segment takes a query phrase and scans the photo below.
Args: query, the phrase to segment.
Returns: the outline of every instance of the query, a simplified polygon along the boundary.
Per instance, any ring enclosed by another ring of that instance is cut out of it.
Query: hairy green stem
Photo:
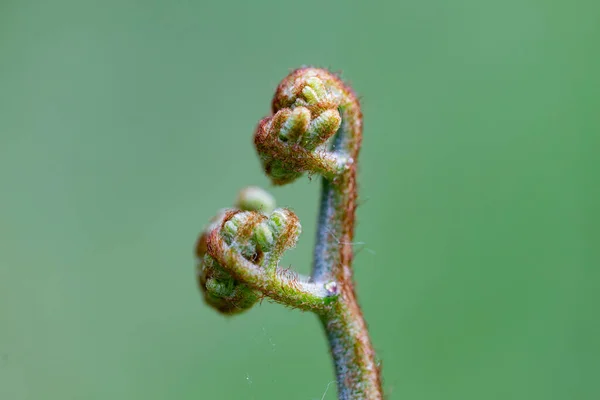
[[[260,291],[264,295],[280,303],[303,310],[321,314],[326,307],[329,294],[323,284],[309,282],[309,281],[290,269],[283,269],[278,267],[271,272],[267,274],[261,268],[246,259],[238,252],[228,246],[219,236],[219,232],[215,231],[209,239],[210,246],[219,248],[217,250],[209,247],[209,252],[214,255],[216,260],[222,264],[229,266],[229,272],[233,278],[243,282]]]
[[[343,123],[335,137],[332,146],[334,152],[347,157],[349,162],[344,172],[332,180],[323,177],[319,217],[313,269],[313,278],[316,282],[334,279],[340,286],[340,298],[326,314],[319,316],[326,332],[335,366],[339,396],[341,400],[368,399],[382,399],[382,391],[379,371],[364,319],[355,297],[352,273],[353,245],[356,202],[356,162],[360,148],[362,129],[362,124],[359,106],[354,96],[348,96],[346,102],[340,106]]]
[[[346,293],[342,301],[338,302],[329,314],[319,317],[326,332],[335,368],[339,399],[345,400],[372,399],[382,399],[382,391],[378,365],[375,360],[375,355],[366,330],[367,328],[353,293]]]

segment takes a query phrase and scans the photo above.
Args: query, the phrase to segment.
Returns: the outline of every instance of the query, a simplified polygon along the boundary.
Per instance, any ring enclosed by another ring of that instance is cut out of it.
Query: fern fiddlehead
[[[272,104],[273,115],[261,120],[254,135],[254,142],[264,170],[276,186],[291,183],[305,173],[322,175],[322,195],[312,276],[304,277],[277,265],[284,252],[295,245],[301,228],[297,216],[288,209],[273,209],[273,202],[269,195],[255,188],[247,189],[239,195],[238,208],[222,211],[199,238],[196,250],[199,259],[198,278],[207,303],[222,313],[233,314],[247,310],[264,296],[291,307],[313,312],[319,316],[329,341],[336,372],[340,399],[382,399],[382,392],[379,367],[368,334],[366,324],[356,300],[352,275],[352,247],[357,193],[356,180],[356,165],[362,138],[362,116],[359,103],[353,91],[335,75],[324,69],[302,68],[292,72],[278,85]]]

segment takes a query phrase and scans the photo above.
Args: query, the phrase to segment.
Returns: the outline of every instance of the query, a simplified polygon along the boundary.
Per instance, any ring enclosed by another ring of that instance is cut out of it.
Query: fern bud
[[[244,212],[241,212],[236,214],[227,221],[225,223],[221,231],[221,234],[225,240],[228,245],[231,245],[234,240],[238,234],[241,226],[245,224],[248,220],[248,214]]]
[[[275,238],[275,244],[277,252],[280,253],[295,246],[299,236],[301,233],[301,226],[298,218],[290,209],[281,208],[273,211],[268,220],[267,223]]]
[[[270,214],[275,207],[276,203],[274,197],[266,191],[261,188],[253,186],[250,186],[240,191],[237,198],[236,207],[242,210],[249,211],[258,211],[264,214]]]
[[[323,145],[338,131],[342,121],[340,111],[343,107],[342,101],[349,99],[347,89],[338,77],[324,70],[315,68],[303,68],[293,72],[284,79],[277,89],[272,103],[273,115],[262,120],[255,131],[254,141],[265,171],[274,183],[280,185],[292,182],[305,172],[318,173],[331,178],[340,173],[340,166],[343,161],[343,157],[327,150]]]
[[[289,114],[279,130],[279,138],[284,142],[290,142],[295,143],[309,128],[311,121],[311,113],[306,107],[297,107]]]
[[[216,310],[224,314],[231,315],[240,313],[247,310],[253,306],[261,297],[260,292],[251,289],[245,285],[237,281],[232,277],[209,255],[205,255],[202,259],[198,282],[204,296],[206,303]]]
[[[311,76],[305,80],[305,85],[303,89],[302,88],[302,93],[309,104],[316,104],[325,99],[327,95],[327,92],[323,83],[322,80],[315,76]]]
[[[274,241],[273,232],[267,222],[263,222],[256,227],[254,231],[254,239],[258,248],[264,252],[269,252],[272,248]]]
[[[309,150],[313,150],[320,145],[324,143],[332,136],[336,133],[340,126],[341,122],[341,117],[337,109],[331,109],[325,111],[312,121],[309,128],[306,132],[302,139],[301,144],[303,147]]]

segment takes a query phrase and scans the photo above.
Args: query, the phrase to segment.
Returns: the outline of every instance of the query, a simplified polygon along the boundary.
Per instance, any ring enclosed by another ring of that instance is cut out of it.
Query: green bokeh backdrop
[[[454,0],[376,2],[316,1],[274,2],[0,0],[0,400],[42,399],[335,399],[333,375],[323,334],[315,317],[265,302],[242,316],[226,319],[204,306],[195,286],[192,247],[199,230],[219,208],[231,205],[239,188],[249,184],[268,186],[250,142],[255,123],[268,113],[274,87],[290,69],[307,64],[340,70],[361,96],[365,115],[365,133],[360,172],[361,204],[358,215],[356,274],[359,295],[383,367],[385,388],[391,399],[600,399],[599,186],[600,7],[597,1],[506,0],[502,1]],[[304,273],[310,270],[319,184],[306,178],[291,186],[272,189],[281,204],[296,209],[305,228],[299,245],[285,260]]]

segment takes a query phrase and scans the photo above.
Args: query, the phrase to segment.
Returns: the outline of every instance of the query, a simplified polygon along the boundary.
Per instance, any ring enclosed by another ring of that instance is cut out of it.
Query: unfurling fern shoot
[[[196,246],[198,281],[207,304],[223,314],[231,315],[246,311],[264,297],[291,307],[313,312],[320,318],[329,342],[337,378],[339,398],[344,400],[383,399],[379,365],[376,359],[363,316],[356,300],[352,274],[354,224],[357,194],[356,168],[362,137],[362,115],[356,95],[339,77],[321,68],[301,68],[288,75],[277,88],[272,103],[273,114],[259,122],[254,137],[254,143],[265,172],[276,186],[291,183],[305,173],[322,175],[322,190],[312,276],[303,276],[279,266],[283,253],[295,245],[301,230],[297,216],[286,208],[275,208],[275,200],[260,188],[250,187],[241,192],[235,208],[222,211],[201,234]]]

